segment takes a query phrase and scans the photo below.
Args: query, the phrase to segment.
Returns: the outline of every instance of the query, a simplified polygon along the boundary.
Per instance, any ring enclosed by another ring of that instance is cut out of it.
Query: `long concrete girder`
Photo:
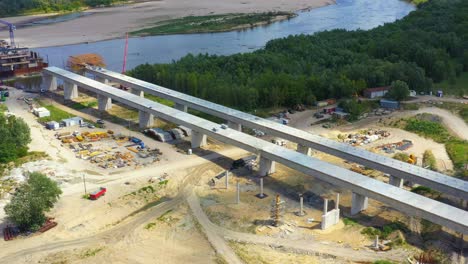
[[[395,177],[402,178],[431,188],[453,196],[468,200],[468,182],[436,172],[367,151],[328,139],[294,128],[284,125],[243,112],[172,90],[115,72],[100,68],[87,68],[87,72],[101,78],[105,78],[159,97],[174,101],[175,103],[185,105],[196,110],[222,118],[226,120],[260,130],[272,135],[297,143],[304,147],[309,147],[347,160],[352,161],[389,174]]]
[[[410,215],[420,217],[444,226],[461,233],[468,234],[468,212],[457,208],[390,185],[320,160],[257,138],[230,128],[223,128],[218,124],[158,103],[107,85],[55,67],[49,67],[44,70],[43,74],[56,76],[57,78],[72,82],[83,88],[110,98],[126,105],[152,114],[160,118],[176,124],[182,125],[225,143],[230,144],[284,165],[343,188],[350,189],[355,193],[380,201]]]

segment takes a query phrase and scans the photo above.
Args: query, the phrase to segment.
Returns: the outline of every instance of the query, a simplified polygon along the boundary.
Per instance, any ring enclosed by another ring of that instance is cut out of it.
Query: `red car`
[[[97,200],[98,199],[106,193],[107,189],[103,187],[99,187],[101,188],[97,191],[90,193],[89,199],[93,200]]]

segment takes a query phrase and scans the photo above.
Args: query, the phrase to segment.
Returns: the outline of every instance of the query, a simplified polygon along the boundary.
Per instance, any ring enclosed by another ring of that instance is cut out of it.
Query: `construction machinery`
[[[15,48],[16,47],[14,37],[14,30],[16,30],[16,26],[6,21],[2,20],[0,20],[0,23],[6,25],[8,27],[10,34],[10,44],[11,48]]]
[[[417,157],[415,156],[416,155],[410,154],[408,159],[407,162],[414,165],[417,163]]]

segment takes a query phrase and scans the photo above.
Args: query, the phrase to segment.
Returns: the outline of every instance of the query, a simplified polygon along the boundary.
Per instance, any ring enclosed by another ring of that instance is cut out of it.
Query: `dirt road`
[[[260,244],[270,246],[276,248],[281,248],[303,252],[311,252],[323,255],[335,256],[350,261],[374,261],[380,259],[387,259],[400,261],[406,257],[405,252],[400,250],[394,250],[390,252],[381,253],[377,253],[370,250],[361,250],[357,251],[351,248],[347,248],[337,244],[329,242],[325,243],[311,240],[310,239],[304,240],[299,239],[295,240],[265,236],[255,235],[232,231],[213,224],[208,218],[202,209],[198,198],[192,190],[187,197],[187,201],[195,217],[201,225],[212,243],[216,243],[220,248],[221,252],[226,253],[224,257],[230,257],[231,253],[225,250],[224,244],[220,241],[223,237],[229,240],[254,244]],[[238,263],[236,262],[228,262],[231,263]]]
[[[425,107],[413,112],[413,111],[404,114],[407,115],[411,115],[423,113],[427,113],[437,115],[442,117],[442,121],[445,126],[457,136],[465,140],[468,140],[468,126],[463,119],[452,113],[446,110],[435,107]]]

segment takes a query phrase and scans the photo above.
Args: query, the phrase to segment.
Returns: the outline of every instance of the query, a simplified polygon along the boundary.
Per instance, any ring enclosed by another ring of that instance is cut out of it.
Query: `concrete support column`
[[[309,147],[301,145],[302,144],[298,144],[297,147],[297,152],[301,153],[305,155],[310,156],[311,154],[311,149]]]
[[[177,103],[175,103],[174,108],[181,111],[186,112],[188,111],[188,107],[185,105]]]
[[[192,131],[192,139],[191,144],[192,148],[197,148],[202,147],[207,145],[207,137],[203,133],[193,130]]]
[[[400,178],[390,175],[389,180],[389,184],[390,184],[399,188],[402,188],[403,186],[404,180],[401,178]]]
[[[240,204],[240,183],[238,180],[237,183],[236,188],[237,186],[236,193],[236,204]]]
[[[99,76],[95,76],[95,80],[102,83],[107,84],[109,83],[109,80],[103,77]]]
[[[152,127],[154,124],[154,118],[153,114],[148,113],[140,110],[139,113],[139,125],[140,129],[144,129],[150,127]]]
[[[259,172],[260,176],[266,176],[275,172],[276,171],[275,166],[275,162],[270,160],[263,157],[260,157]]]
[[[42,78],[44,85],[46,90],[50,91],[54,91],[57,90],[57,78],[54,76],[49,74],[43,73]]]
[[[143,98],[144,98],[144,92],[140,90],[133,88],[131,89],[131,93],[139,96]]]
[[[229,177],[229,172],[227,169],[225,172],[225,185],[227,190],[229,185],[229,180],[228,175]]]
[[[78,97],[78,89],[77,85],[72,83],[66,82],[64,84],[64,96],[65,100],[70,100],[74,99]]]
[[[354,215],[368,208],[368,197],[352,192],[352,200],[351,215]]]
[[[112,105],[112,101],[111,98],[107,97],[103,95],[98,94],[98,109],[101,111],[105,111],[111,109]]]
[[[228,121],[228,127],[235,130],[240,131],[242,131],[242,126],[241,124],[230,121]]]
[[[305,215],[303,204],[303,195],[300,195],[300,210],[298,215],[300,216],[304,216]]]

